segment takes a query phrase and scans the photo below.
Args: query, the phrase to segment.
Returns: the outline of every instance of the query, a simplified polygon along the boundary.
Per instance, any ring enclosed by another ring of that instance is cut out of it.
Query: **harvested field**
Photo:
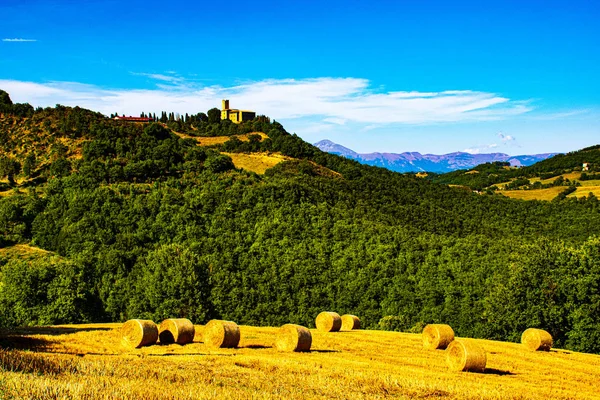
[[[264,174],[266,170],[284,161],[290,160],[293,158],[276,153],[252,153],[248,154],[244,153],[222,153],[232,158],[234,164],[236,168],[240,168],[260,174]]]
[[[566,189],[563,185],[558,187],[553,187],[545,189],[529,190],[503,190],[498,192],[508,197],[516,199],[529,200],[543,200],[550,201],[555,198],[558,194]]]
[[[360,330],[330,334],[311,329],[312,339],[311,351],[282,353],[274,345],[278,328],[240,326],[241,340],[237,349],[210,349],[201,342],[204,326],[197,325],[194,343],[186,345],[157,345],[128,350],[120,345],[120,324],[90,324],[21,329],[0,341],[4,349],[0,349],[0,392],[7,398],[84,398],[163,399],[255,398],[274,399],[336,398],[346,399],[400,398],[479,399],[598,399],[597,384],[600,379],[600,356],[553,349],[548,352],[531,352],[520,344],[471,339],[487,353],[486,373],[453,372],[448,369],[445,351],[427,351],[422,348],[422,336],[418,334]]]
[[[568,197],[586,197],[591,193],[595,195],[596,197],[600,197],[600,185],[595,186],[583,185],[582,186],[577,188],[577,191],[574,192],[567,196]],[[599,182],[597,181],[592,181],[595,182]]]
[[[197,141],[199,145],[204,146],[209,146],[226,143],[232,136],[225,136],[205,137],[201,137],[188,135],[181,133],[175,133],[179,136],[183,138],[189,138]],[[269,137],[265,133],[259,132],[252,132],[252,133],[241,135],[235,135],[239,140],[244,141],[249,141],[249,136],[255,134],[260,135],[262,139]]]

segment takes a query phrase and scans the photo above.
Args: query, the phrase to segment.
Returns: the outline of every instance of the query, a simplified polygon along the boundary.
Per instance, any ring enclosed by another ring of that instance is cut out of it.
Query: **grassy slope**
[[[12,346],[14,350],[0,350],[0,396],[23,398],[100,398],[145,399],[172,398],[348,398],[426,398],[553,399],[570,398],[587,399],[598,398],[596,384],[600,379],[600,356],[556,350],[546,353],[536,353],[525,350],[519,344],[482,340],[474,340],[488,352],[487,372],[483,374],[449,372],[445,364],[445,351],[424,351],[420,335],[414,334],[378,331],[364,331],[325,333],[312,330],[313,344],[311,353],[279,353],[272,347],[276,328],[241,326],[240,348],[211,350],[201,344],[202,326],[196,326],[197,334],[194,343],[187,345],[153,346],[135,350],[126,349],[120,346],[119,324],[93,324],[22,329],[12,332],[13,336],[0,340],[6,346]]]
[[[563,186],[558,186],[544,189],[528,190],[502,190],[497,192],[512,198],[528,200],[545,200],[549,201],[553,199],[561,192],[567,188]],[[574,192],[567,196],[569,197],[585,197],[592,193],[596,196],[600,196],[600,180],[590,180],[588,181],[580,181],[581,186]],[[548,184],[550,183],[560,176],[571,181],[580,179],[581,173],[579,172],[572,172],[563,174],[544,180],[537,178],[530,179],[531,183],[539,181],[543,184]],[[509,182],[504,183],[495,185],[501,188]]]
[[[486,176],[496,178],[488,187],[493,186],[501,188],[518,178],[527,178],[532,183],[539,181],[543,184],[550,184],[560,176],[571,181],[578,180],[581,174],[581,167],[583,162],[591,163],[592,167],[600,165],[600,146],[594,146],[565,154],[560,154],[527,167],[517,169],[504,167],[494,169],[490,164],[482,164],[469,171],[459,170],[433,177],[433,181],[444,184],[469,186],[476,189],[481,183],[465,179],[469,176]],[[511,198],[529,200],[551,200],[567,187],[563,187],[561,191],[556,188],[529,190],[525,194],[520,190],[503,191],[499,192]],[[580,187],[573,193],[568,197],[584,197],[592,193],[597,196],[600,194],[600,181],[581,181],[581,185],[587,187]],[[550,179],[541,179],[538,174],[554,174]]]
[[[284,161],[293,159],[292,158],[276,153],[252,153],[248,154],[244,153],[223,153],[231,158],[236,168],[240,168],[260,174],[264,174],[266,170]]]
[[[255,134],[260,135],[262,139],[269,138],[266,134],[262,132],[252,132],[244,135],[222,136],[207,137],[201,136],[192,136],[177,132],[173,132],[183,138],[189,138],[197,141],[199,145],[204,146],[211,146],[225,143],[233,137],[236,137],[242,141],[249,141],[249,136]]]
[[[58,257],[55,253],[42,249],[38,247],[32,246],[25,244],[18,244],[10,246],[4,247],[0,247],[0,265],[2,265],[2,262],[17,258],[23,260],[29,261],[49,257]]]

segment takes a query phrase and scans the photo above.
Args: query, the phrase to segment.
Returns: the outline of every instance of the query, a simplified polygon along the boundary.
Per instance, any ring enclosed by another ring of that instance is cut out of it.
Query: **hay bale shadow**
[[[113,328],[101,327],[66,327],[42,326],[37,327],[24,327],[14,328],[9,331],[6,335],[41,335],[56,336],[75,333],[79,332],[96,331],[109,331]]]
[[[341,353],[341,351],[339,350],[322,350],[312,349],[308,352],[315,353]]]
[[[511,376],[518,375],[512,372],[498,369],[492,368],[485,368],[483,374],[495,375],[502,376],[507,376],[507,375]]]
[[[199,353],[175,353],[155,354],[151,353],[149,354],[145,354],[144,357],[167,357],[180,356],[184,357],[191,356],[207,356],[218,355],[225,356],[229,356],[231,355],[223,354],[219,354]]]
[[[14,335],[8,335],[6,336],[0,337],[0,348],[8,349],[23,350],[29,350],[38,351],[43,350],[49,347],[52,342],[44,339],[26,336]]]
[[[250,345],[249,345],[241,347],[239,348],[259,349],[269,349],[274,347],[272,346],[257,344],[252,344]]]

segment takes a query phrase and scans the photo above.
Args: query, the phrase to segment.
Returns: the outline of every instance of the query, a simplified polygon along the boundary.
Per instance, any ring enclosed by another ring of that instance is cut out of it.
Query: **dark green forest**
[[[238,125],[216,119],[213,111],[174,119],[148,124],[118,122],[84,109],[60,106],[21,113],[5,103],[0,112],[1,174],[5,181],[0,203],[0,297],[0,323],[3,327],[85,322],[120,321],[131,318],[187,317],[200,324],[212,318],[230,319],[242,324],[277,326],[289,322],[312,326],[317,313],[328,310],[359,315],[365,328],[419,331],[427,323],[449,323],[459,336],[517,341],[523,329],[540,326],[553,334],[557,347],[600,353],[600,206],[596,197],[549,202],[513,200],[499,196],[483,195],[366,165],[323,152],[263,116]],[[276,152],[295,158],[269,169],[264,175],[235,169],[231,159],[220,152]],[[269,138],[236,139],[208,148],[173,134],[173,130],[195,136],[215,136],[264,131]],[[8,250],[23,243],[49,251],[34,257],[16,256]]]

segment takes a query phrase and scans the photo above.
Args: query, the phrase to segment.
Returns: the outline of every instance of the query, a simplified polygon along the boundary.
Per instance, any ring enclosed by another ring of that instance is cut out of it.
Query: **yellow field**
[[[177,135],[183,138],[189,138],[193,139],[198,142],[199,145],[204,146],[209,146],[213,145],[222,144],[228,141],[233,136],[200,137],[194,136],[178,133],[177,133]],[[248,134],[242,135],[233,135],[242,141],[249,141],[249,136],[255,134],[260,135],[262,139],[269,137],[265,133],[259,132],[253,132]]]
[[[508,197],[526,200],[544,200],[549,201],[553,199],[562,191],[567,188],[563,186],[558,187],[553,187],[545,189],[529,190],[503,190],[498,192]],[[600,180],[590,180],[588,181],[578,181],[581,185],[576,191],[568,195],[568,197],[587,197],[591,191],[596,196],[600,196]],[[559,176],[572,181],[575,180],[579,180],[582,172],[573,172],[560,175],[544,180],[540,180],[540,178],[531,178],[529,182],[534,183],[539,180],[542,184],[548,184],[553,182]],[[505,183],[496,184],[496,186],[501,187],[511,182],[503,182]]]
[[[504,190],[496,192],[512,198],[527,200],[544,200],[549,201],[553,199],[561,192],[567,188],[563,186],[553,187],[545,189],[529,190]],[[568,195],[567,197],[587,197],[591,191],[595,196],[600,197],[600,185],[593,186],[589,185],[584,185],[584,183],[591,182],[599,182],[597,181],[583,181],[581,187],[577,187],[576,191]]]
[[[581,185],[585,187],[586,186],[600,186],[600,180],[587,180],[585,181],[579,181]]]
[[[583,185],[582,181],[582,186],[577,188],[577,191],[567,196],[570,197],[584,197],[588,196],[590,192],[594,194],[596,197],[600,197],[600,185],[593,186]],[[599,181],[594,181],[597,182]]]
[[[566,173],[559,175],[557,175],[548,179],[542,180],[539,178],[531,178],[530,180],[533,184],[535,181],[539,181],[543,184],[550,184],[554,182],[561,175],[564,179],[568,179],[572,181],[575,180],[579,180],[580,176],[581,176],[581,172],[572,172],[570,173]]]
[[[232,160],[236,168],[240,168],[260,174],[264,174],[266,170],[284,161],[290,160],[293,158],[276,153],[222,153],[232,158]]]
[[[553,349],[547,353],[531,352],[514,343],[474,340],[487,351],[487,368],[485,374],[449,372],[445,362],[445,351],[423,351],[421,335],[379,331],[361,331],[324,333],[312,330],[313,345],[310,353],[280,353],[273,348],[275,329],[241,326],[241,342],[237,349],[210,350],[201,341],[202,326],[197,326],[194,343],[186,345],[157,345],[136,350],[127,349],[120,346],[119,323],[34,328],[13,332],[10,336],[0,339],[0,343],[13,350],[0,350],[0,398],[61,399],[73,398],[126,399],[196,399],[221,398],[302,399],[325,398],[355,399],[388,398],[511,399],[599,399],[597,384],[600,380],[600,356]]]
[[[544,189],[530,190],[502,190],[497,192],[508,197],[525,200],[545,200],[549,201],[555,198],[558,194],[566,189],[566,187],[561,186],[557,187],[553,187]]]
[[[495,186],[499,188],[502,188],[509,184],[512,181],[505,181],[507,182],[503,182],[492,185],[493,186]]]

